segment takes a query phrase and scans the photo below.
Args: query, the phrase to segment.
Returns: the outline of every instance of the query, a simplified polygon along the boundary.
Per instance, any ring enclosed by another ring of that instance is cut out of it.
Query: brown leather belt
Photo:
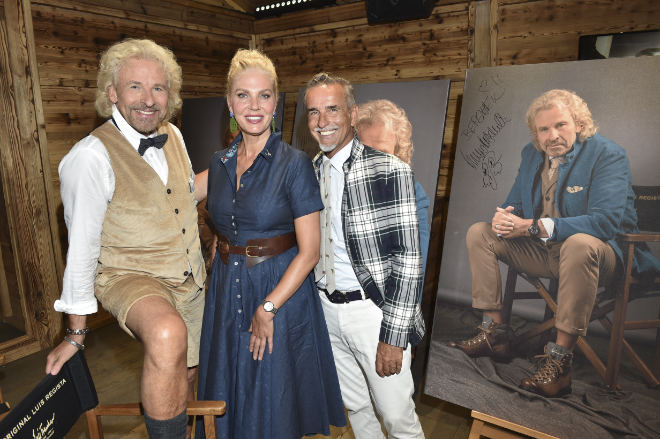
[[[290,233],[269,238],[248,240],[245,246],[239,246],[231,245],[229,239],[219,233],[218,250],[222,262],[226,264],[229,262],[229,254],[237,254],[246,256],[246,266],[250,268],[297,245],[296,237],[294,231]]]

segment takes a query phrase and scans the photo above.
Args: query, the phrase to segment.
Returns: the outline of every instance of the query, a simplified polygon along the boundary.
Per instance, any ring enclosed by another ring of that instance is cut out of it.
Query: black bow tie
[[[168,135],[166,134],[162,134],[151,138],[143,138],[140,140],[140,144],[138,149],[138,153],[143,156],[147,149],[151,147],[154,147],[160,150],[167,141]]]

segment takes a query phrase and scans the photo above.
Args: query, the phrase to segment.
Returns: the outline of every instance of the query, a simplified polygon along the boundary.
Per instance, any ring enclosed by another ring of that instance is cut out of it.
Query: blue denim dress
[[[200,350],[198,400],[226,400],[228,412],[216,421],[219,438],[252,439],[298,439],[304,435],[329,434],[329,425],[343,426],[346,422],[335,366],[324,317],[312,272],[296,292],[278,311],[274,319],[273,354],[265,353],[262,361],[254,360],[248,349],[250,336],[249,328],[253,315],[264,299],[274,288],[298,251],[295,247],[247,269],[245,255],[230,254],[226,265],[216,253],[206,299]],[[273,134],[250,168],[241,176],[240,187],[236,191],[236,150],[241,137],[237,138],[231,147],[215,154],[210,164],[207,208],[216,229],[234,245],[244,246],[249,239],[273,237],[294,231],[294,219],[324,209],[310,159],[305,154],[282,141],[279,132]],[[203,426],[199,425],[196,437],[203,437]]]

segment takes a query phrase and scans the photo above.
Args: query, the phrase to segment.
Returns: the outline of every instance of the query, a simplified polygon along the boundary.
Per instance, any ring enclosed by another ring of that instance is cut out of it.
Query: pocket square
[[[576,193],[583,190],[584,188],[581,186],[568,186],[566,189],[568,193]]]

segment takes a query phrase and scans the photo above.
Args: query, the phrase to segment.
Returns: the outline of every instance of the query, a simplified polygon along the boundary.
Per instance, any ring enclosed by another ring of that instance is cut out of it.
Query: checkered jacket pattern
[[[383,312],[383,318],[379,339],[388,344],[405,348],[409,342],[415,346],[426,332],[418,297],[422,292],[423,274],[414,186],[413,173],[409,166],[394,156],[366,147],[355,138],[351,146],[352,150],[350,157],[343,165],[345,184],[342,202],[342,226],[348,253],[356,276],[362,287]],[[323,156],[321,152],[314,160],[316,174],[319,179]]]

